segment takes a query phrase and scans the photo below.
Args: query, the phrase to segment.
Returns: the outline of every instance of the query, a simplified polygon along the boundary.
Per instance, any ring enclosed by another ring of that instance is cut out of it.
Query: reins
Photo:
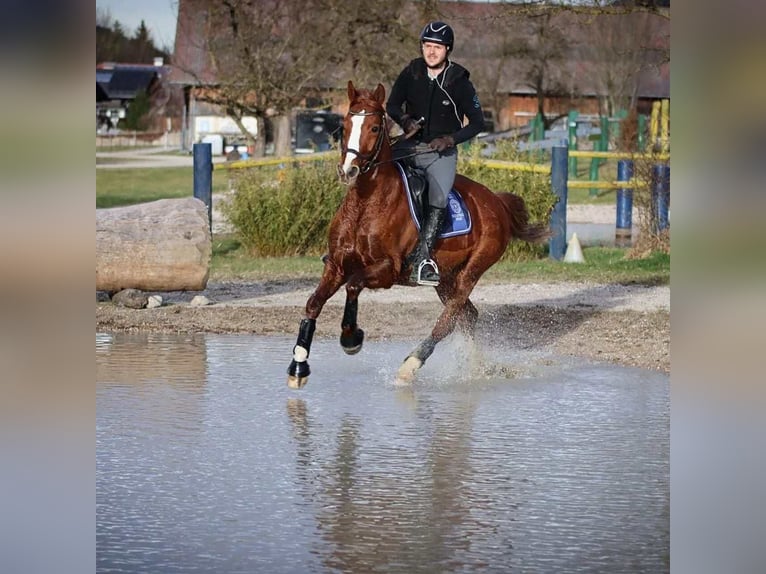
[[[342,150],[343,154],[352,153],[365,162],[360,168],[360,173],[364,174],[373,169],[381,165],[422,155],[433,152],[433,150],[429,149],[414,152],[394,158],[380,161],[376,161],[379,154],[382,148],[383,140],[387,135],[387,119],[384,111],[356,112],[348,111],[349,115],[358,116],[366,116],[377,115],[382,118],[382,128],[379,132],[372,152],[368,154],[364,154],[359,151],[352,148],[347,148],[345,142],[342,146]]]
[[[376,166],[401,160],[429,153],[433,153],[434,150],[428,149],[396,157],[389,160],[383,160],[374,164]]]

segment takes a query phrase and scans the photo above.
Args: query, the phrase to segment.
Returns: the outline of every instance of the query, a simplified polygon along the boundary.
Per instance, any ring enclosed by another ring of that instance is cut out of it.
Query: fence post
[[[567,122],[568,128],[568,143],[570,151],[577,150],[578,146],[576,129],[577,127],[577,119],[579,115],[579,112],[575,110],[571,110],[568,114],[568,118]],[[573,156],[570,156],[569,161],[569,172],[573,178],[577,178],[577,157]]]
[[[666,164],[654,164],[652,171],[652,226],[653,232],[658,234],[669,228],[670,177],[670,166]]]
[[[616,193],[616,216],[615,245],[618,247],[629,247],[632,239],[632,215],[633,191],[631,187],[619,187]],[[617,164],[617,181],[626,183],[632,179],[634,171],[634,164],[632,160],[619,160]]]
[[[212,234],[212,173],[213,169],[212,158],[212,144],[208,143],[195,143],[193,146],[193,196],[203,201],[207,207],[209,223],[209,228]]]
[[[608,116],[600,116],[600,133],[599,137],[600,147],[600,151],[608,151],[610,138],[611,124]],[[599,159],[599,166],[603,165],[608,161],[604,158]]]
[[[642,153],[646,151],[646,140],[647,120],[647,116],[643,114],[639,114],[637,120],[638,151]]]
[[[568,160],[568,148],[562,145],[552,147],[551,179],[553,191],[558,200],[553,209],[550,223],[552,235],[549,241],[549,257],[558,260],[563,259],[566,249],[566,222],[567,200]]]
[[[660,113],[661,103],[658,101],[653,101],[650,121],[650,137],[651,149],[654,151],[660,151],[661,147],[660,142]]]
[[[600,116],[599,120],[600,132],[598,141],[593,143],[594,151],[608,151],[608,138],[609,122],[607,116]],[[590,172],[589,176],[591,181],[598,181],[599,177],[599,168],[605,160],[593,157],[591,161]],[[598,188],[591,188],[589,192],[589,197],[594,197],[598,195]]]
[[[598,181],[599,177],[599,170],[600,160],[595,157],[591,159],[591,163],[589,177],[589,181]],[[590,188],[589,194],[590,198],[598,195],[598,188]],[[594,148],[600,148],[600,143],[594,142]],[[594,149],[594,151],[602,151],[599,149]]]

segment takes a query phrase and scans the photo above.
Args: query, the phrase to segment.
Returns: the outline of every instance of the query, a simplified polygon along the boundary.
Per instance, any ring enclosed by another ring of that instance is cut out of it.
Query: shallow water
[[[507,349],[487,349],[482,359],[458,338],[440,344],[412,387],[394,387],[394,373],[413,343],[372,341],[355,357],[344,356],[336,340],[315,340],[310,359],[313,375],[304,391],[289,390],[284,383],[294,338],[233,335],[137,335],[97,334],[97,569],[101,572],[660,572],[669,570],[669,377],[644,370],[597,365]]]

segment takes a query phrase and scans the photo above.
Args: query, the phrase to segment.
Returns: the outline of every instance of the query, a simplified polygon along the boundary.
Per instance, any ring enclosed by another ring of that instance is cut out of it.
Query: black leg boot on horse
[[[446,216],[446,208],[438,208],[429,206],[425,220],[421,228],[416,249],[407,257],[407,261],[412,263],[412,271],[410,275],[410,281],[419,285],[432,286],[438,286],[440,279],[439,271],[436,263],[431,257],[433,250]]]

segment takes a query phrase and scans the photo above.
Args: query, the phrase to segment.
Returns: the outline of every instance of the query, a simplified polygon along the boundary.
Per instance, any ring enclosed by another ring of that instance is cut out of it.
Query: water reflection
[[[96,336],[96,377],[98,382],[131,385],[161,381],[186,385],[201,385],[205,383],[207,365],[206,338],[204,334],[176,335],[145,333],[140,334],[126,333],[115,334],[101,333]]]
[[[418,400],[417,411],[419,419],[430,422],[426,427],[419,427],[417,435],[391,436],[373,448],[364,448],[363,425],[360,418],[347,416],[340,423],[332,453],[323,459],[322,450],[315,442],[316,433],[305,400],[292,398],[287,400],[287,412],[292,424],[296,448],[297,475],[301,482],[303,494],[314,502],[321,541],[314,550],[320,554],[327,546],[333,550],[322,560],[326,567],[347,572],[411,572],[456,571],[465,563],[460,555],[470,550],[471,541],[464,533],[481,529],[481,525],[471,516],[472,506],[481,505],[481,500],[470,492],[473,475],[470,459],[470,429],[475,400],[468,396],[447,413],[440,413],[429,400]],[[408,445],[412,440],[422,444],[423,452]],[[413,398],[412,390],[399,390],[398,393]]]
[[[336,341],[315,341],[311,358],[324,369],[302,393],[288,390],[283,384],[285,351],[293,342],[286,338],[207,335],[187,338],[105,335],[97,337],[97,543],[98,571],[154,572],[660,572],[668,570],[668,377],[639,370],[572,364],[527,378],[466,380],[445,366],[409,389],[392,387],[393,371],[409,342],[374,342],[353,358],[339,353]],[[176,362],[179,368],[151,364],[157,361]]]

